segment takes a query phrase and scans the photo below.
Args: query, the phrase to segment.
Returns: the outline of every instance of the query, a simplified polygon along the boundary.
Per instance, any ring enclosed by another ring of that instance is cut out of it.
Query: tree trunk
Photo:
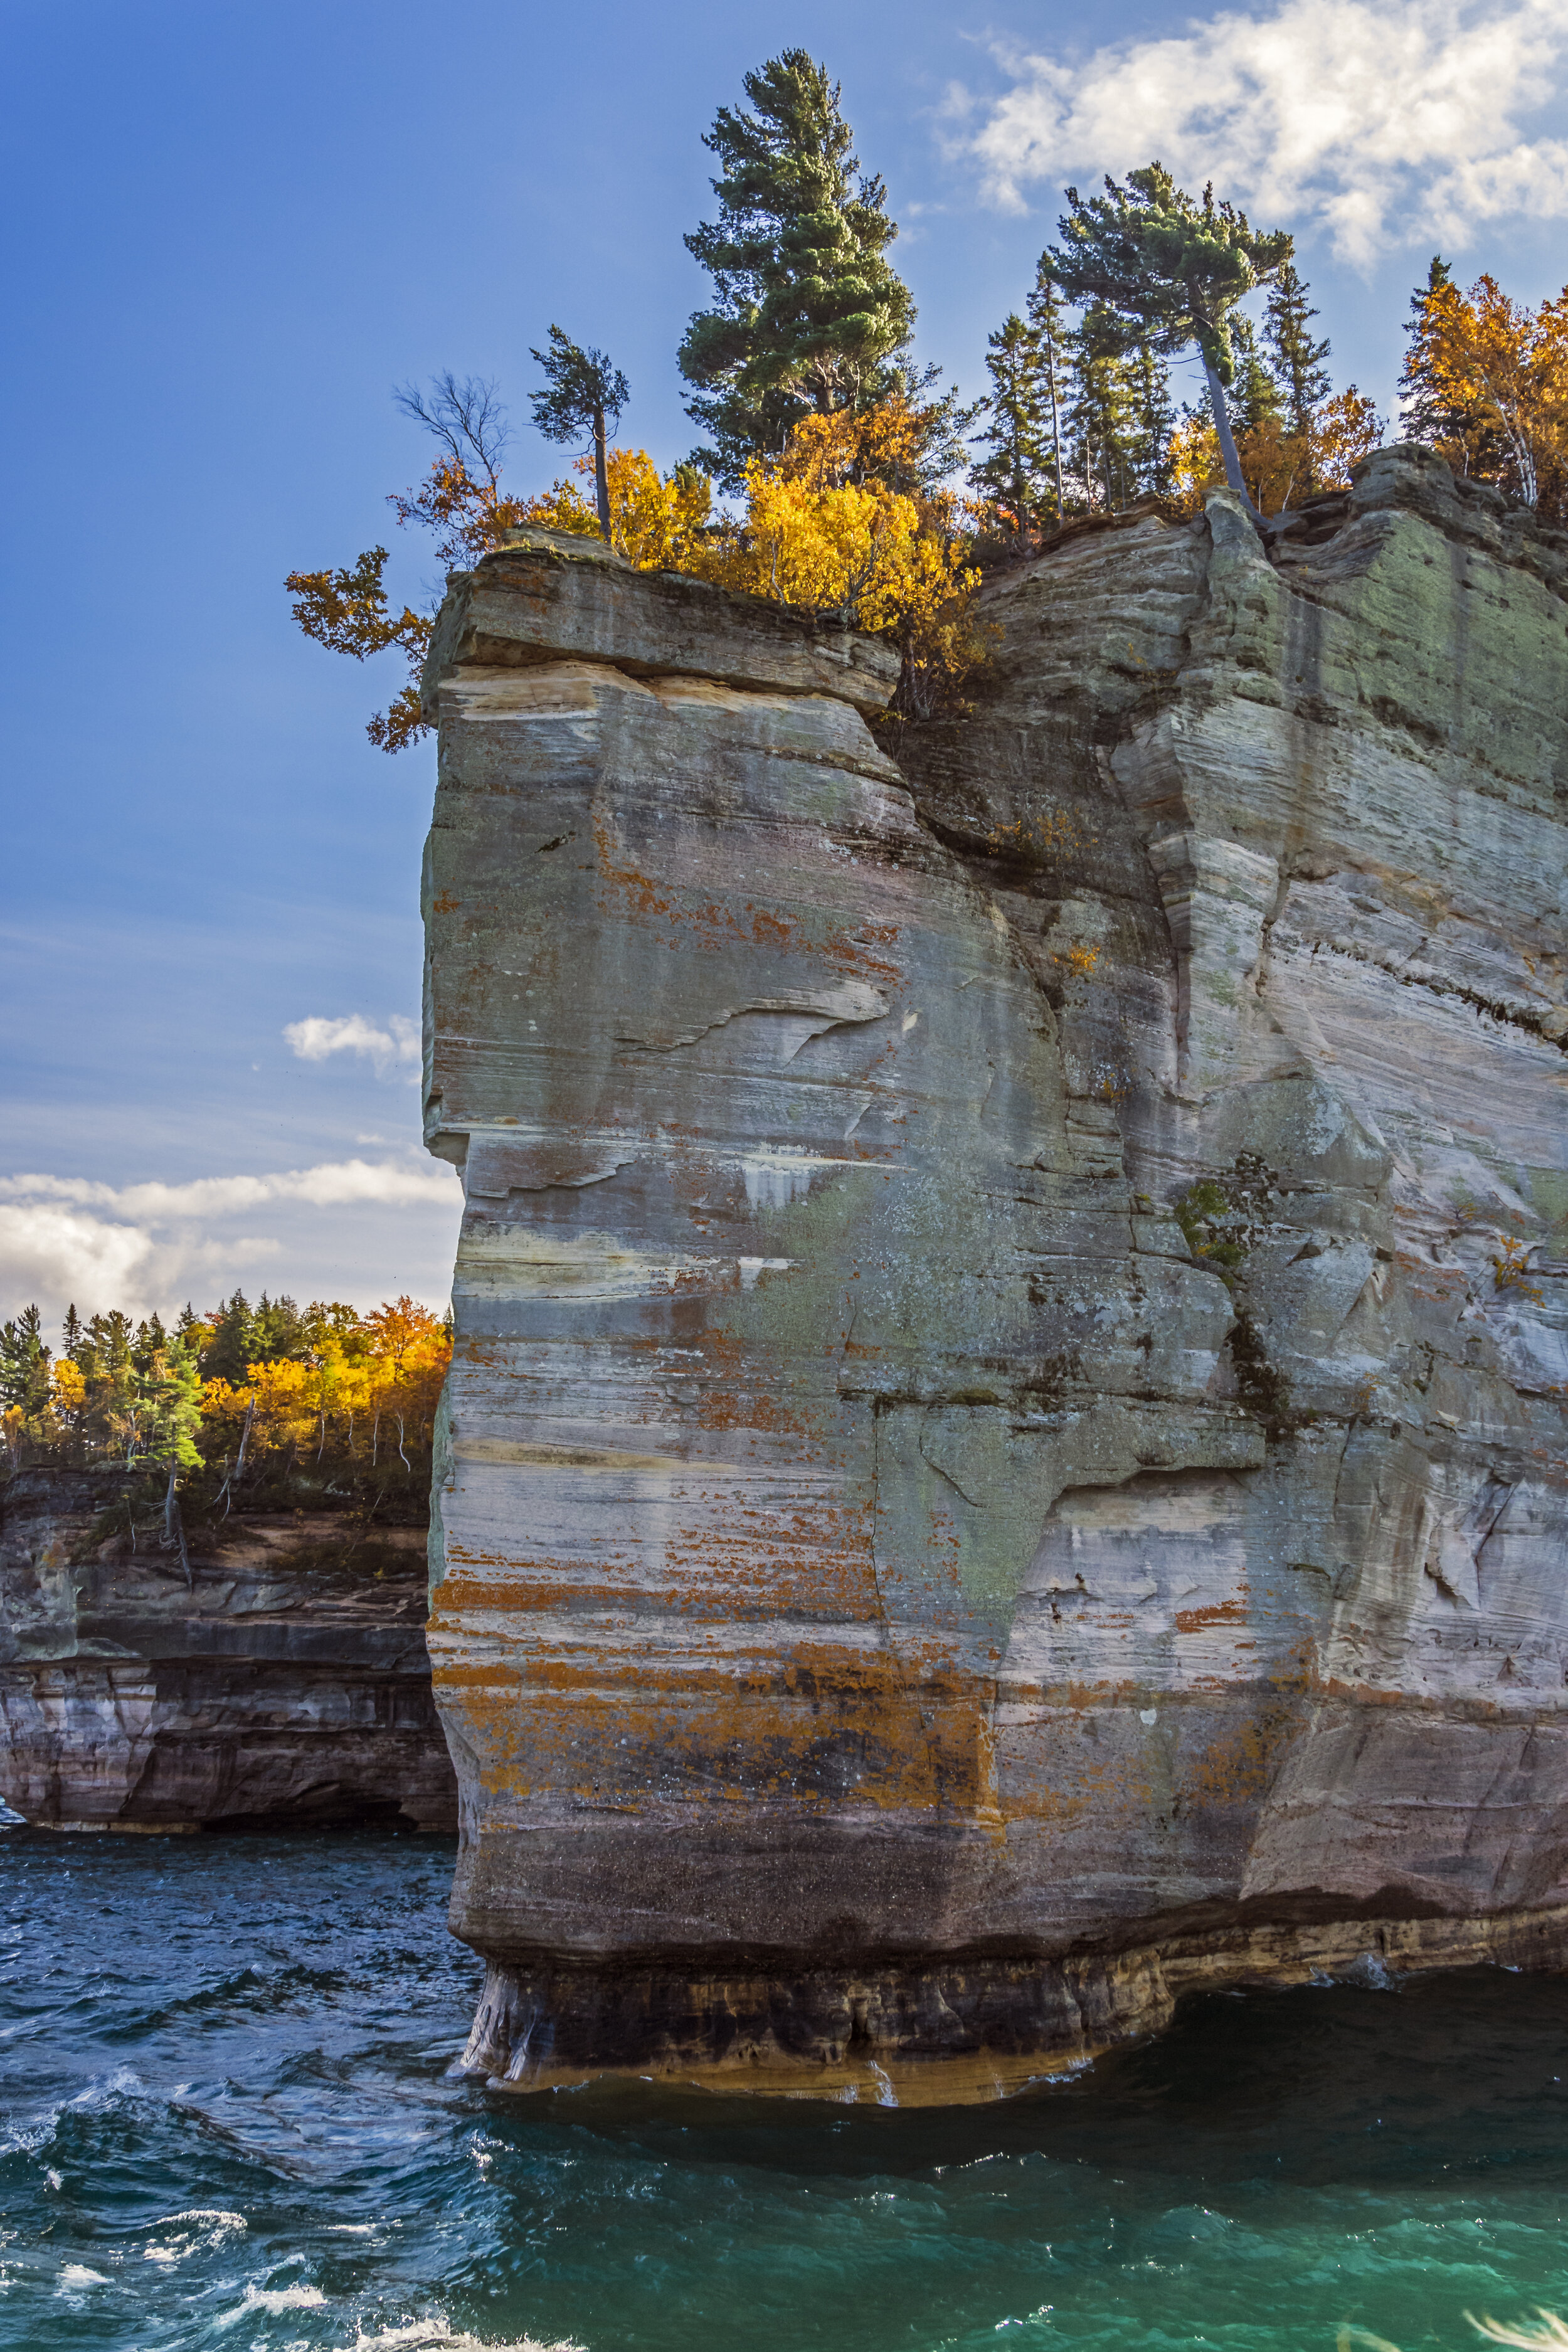
[[[612,535],[607,476],[605,414],[601,406],[594,411],[595,476],[598,516],[601,534],[606,544],[612,544]]]
[[[188,1591],[194,1589],[194,1578],[176,1493],[178,1465],[176,1460],[171,1460],[164,1507],[164,1545],[167,1549],[177,1547]]]
[[[1205,371],[1215,424],[1228,487],[1241,497],[1248,513],[1256,522],[1262,523],[1263,519],[1247,489],[1225,400],[1224,389],[1214,363],[1200,343],[1200,352]]]
[[[1052,406],[1052,440],[1057,504],[1057,523],[1059,528],[1065,521],[1059,428],[1058,403],[1054,354],[1054,338],[1047,333],[1047,368]]]

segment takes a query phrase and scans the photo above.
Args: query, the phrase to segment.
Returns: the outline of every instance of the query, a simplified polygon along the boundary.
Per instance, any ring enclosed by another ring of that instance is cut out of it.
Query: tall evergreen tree
[[[1142,491],[1161,497],[1169,497],[1174,489],[1170,450],[1177,416],[1171,391],[1169,366],[1148,336],[1142,336],[1130,356],[1129,370],[1131,404],[1135,423],[1137,463]]]
[[[990,421],[975,437],[991,454],[970,470],[970,483],[1012,510],[1016,533],[1025,534],[1041,504],[1051,456],[1049,435],[1053,408],[1046,381],[1040,332],[1014,312],[988,339],[986,367],[994,389],[982,405]]]
[[[1129,174],[1125,185],[1107,177],[1104,195],[1085,199],[1068,188],[1068,213],[1058,223],[1062,243],[1047,250],[1050,274],[1068,301],[1094,304],[1120,321],[1127,342],[1145,334],[1163,355],[1195,343],[1204,365],[1227,482],[1256,513],[1246,490],[1225,398],[1236,371],[1231,329],[1237,303],[1256,287],[1269,283],[1294,249],[1288,232],[1255,232],[1243,214],[1205,189],[1200,205],[1179,188],[1158,162]]]
[[[678,356],[681,373],[698,389],[687,409],[713,443],[696,457],[730,490],[741,488],[747,460],[782,451],[792,426],[814,410],[826,413],[876,399],[896,384],[893,361],[909,341],[916,313],[909,291],[884,257],[898,230],[887,215],[885,184],[861,171],[837,85],[805,49],[788,49],[743,79],[750,112],[721,107],[704,142],[720,161],[718,218],[686,236],[687,247],[714,279],[717,306],[693,314]]]
[[[243,1291],[237,1287],[229,1299],[221,1303],[209,1342],[202,1353],[200,1366],[203,1380],[223,1380],[237,1387],[245,1382],[248,1362],[258,1360],[262,1352],[257,1344],[254,1314]]]
[[[1043,255],[1037,269],[1036,284],[1028,298],[1026,307],[1030,323],[1038,336],[1045,380],[1050,404],[1049,424],[1056,518],[1059,523],[1065,517],[1061,445],[1061,404],[1063,383],[1063,350],[1065,331],[1060,297],[1047,268],[1048,257]]]
[[[1238,313],[1231,323],[1236,367],[1226,402],[1234,431],[1244,435],[1257,432],[1262,425],[1283,417],[1284,401],[1280,387],[1259,351],[1258,335],[1251,320]]]
[[[1289,260],[1281,264],[1267,301],[1264,338],[1273,356],[1275,376],[1283,397],[1285,427],[1290,436],[1309,442],[1317,408],[1331,391],[1331,378],[1323,362],[1331,354],[1330,340],[1313,338],[1309,322],[1319,315],[1309,300],[1310,289]]]
[[[1409,340],[1400,381],[1402,430],[1411,438],[1445,448],[1453,463],[1468,472],[1470,451],[1489,439],[1480,408],[1458,402],[1435,366],[1435,298],[1448,294],[1454,286],[1453,271],[1438,254],[1432,256],[1426,282],[1413,291],[1404,331]]]
[[[0,1404],[29,1417],[45,1410],[48,1396],[50,1351],[42,1338],[40,1312],[36,1305],[27,1307],[17,1318],[0,1326]]]
[[[1082,484],[1087,507],[1112,512],[1130,504],[1141,489],[1135,389],[1119,322],[1100,305],[1091,305],[1066,338],[1067,378],[1064,414],[1073,471]]]

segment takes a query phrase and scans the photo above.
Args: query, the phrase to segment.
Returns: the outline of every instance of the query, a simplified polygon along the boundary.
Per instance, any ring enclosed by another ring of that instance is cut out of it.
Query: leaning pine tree
[[[896,233],[880,179],[861,174],[837,86],[805,51],[792,48],[744,78],[750,112],[721,108],[705,142],[720,160],[718,218],[686,237],[687,247],[715,280],[717,304],[693,315],[678,355],[681,373],[697,389],[687,411],[711,438],[697,458],[730,491],[741,490],[749,460],[781,455],[794,427],[808,415],[860,407],[903,386],[894,358],[908,342],[915,316],[912,298],[884,256]]]
[[[1254,232],[1243,213],[1214,198],[1211,184],[1199,204],[1176,186],[1171,174],[1158,162],[1129,174],[1125,185],[1107,177],[1104,195],[1082,199],[1075,188],[1067,190],[1069,211],[1058,224],[1062,242],[1047,255],[1051,278],[1068,301],[1094,306],[1122,322],[1130,343],[1145,335],[1155,351],[1168,354],[1194,343],[1203,362],[1227,483],[1259,520],[1245,485],[1225,396],[1236,371],[1229,321],[1239,300],[1255,288],[1271,282],[1294,251],[1289,232]]]

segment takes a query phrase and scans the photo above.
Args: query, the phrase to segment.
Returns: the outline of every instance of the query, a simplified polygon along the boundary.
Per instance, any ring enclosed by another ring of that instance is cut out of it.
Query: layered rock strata
[[[111,1474],[27,1470],[0,1488],[0,1798],[36,1825],[58,1829],[175,1832],[205,1828],[302,1827],[396,1819],[430,1830],[456,1827],[457,1788],[434,1707],[425,1642],[424,1534],[416,1529],[357,1534],[331,1510],[235,1519],[219,1551],[193,1545],[188,1580],[176,1555],[95,1538],[121,1483]]]
[[[748,2080],[966,2096],[1159,2020],[1182,1987],[1351,1965],[1562,1959],[1568,1875],[1564,1402],[1568,1195],[1563,926],[1568,808],[1568,544],[1405,447],[1268,546],[1226,495],[1190,526],[1147,517],[1068,538],[985,595],[996,650],[965,719],[871,733],[891,667],[878,646],[536,533],[454,580],[426,682],[442,748],[427,868],[427,1139],[465,1174],[454,1363],[432,1528],[431,1657],[463,1795],[453,1927],[491,1963],[468,2063],[519,2084],[595,2068],[749,2068]]]

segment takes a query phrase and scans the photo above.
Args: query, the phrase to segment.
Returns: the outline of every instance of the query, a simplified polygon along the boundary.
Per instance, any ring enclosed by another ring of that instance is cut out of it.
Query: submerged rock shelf
[[[1568,835],[1568,544],[1405,446],[1377,453],[1310,531],[1267,542],[1224,492],[1200,520],[1070,535],[985,593],[997,651],[966,719],[903,729],[876,717],[891,678],[880,647],[536,533],[454,579],[426,681],[442,746],[427,867],[426,1140],[465,1172],[455,1356],[437,1460],[430,1654],[462,1797],[454,1927],[491,1966],[468,2063],[519,2085],[599,2067],[752,2070],[758,2083],[943,2058],[955,2095],[1162,2021],[1182,1984],[1492,1957],[1557,1966],[1563,1959],[1568,1171],[1563,897]]]

